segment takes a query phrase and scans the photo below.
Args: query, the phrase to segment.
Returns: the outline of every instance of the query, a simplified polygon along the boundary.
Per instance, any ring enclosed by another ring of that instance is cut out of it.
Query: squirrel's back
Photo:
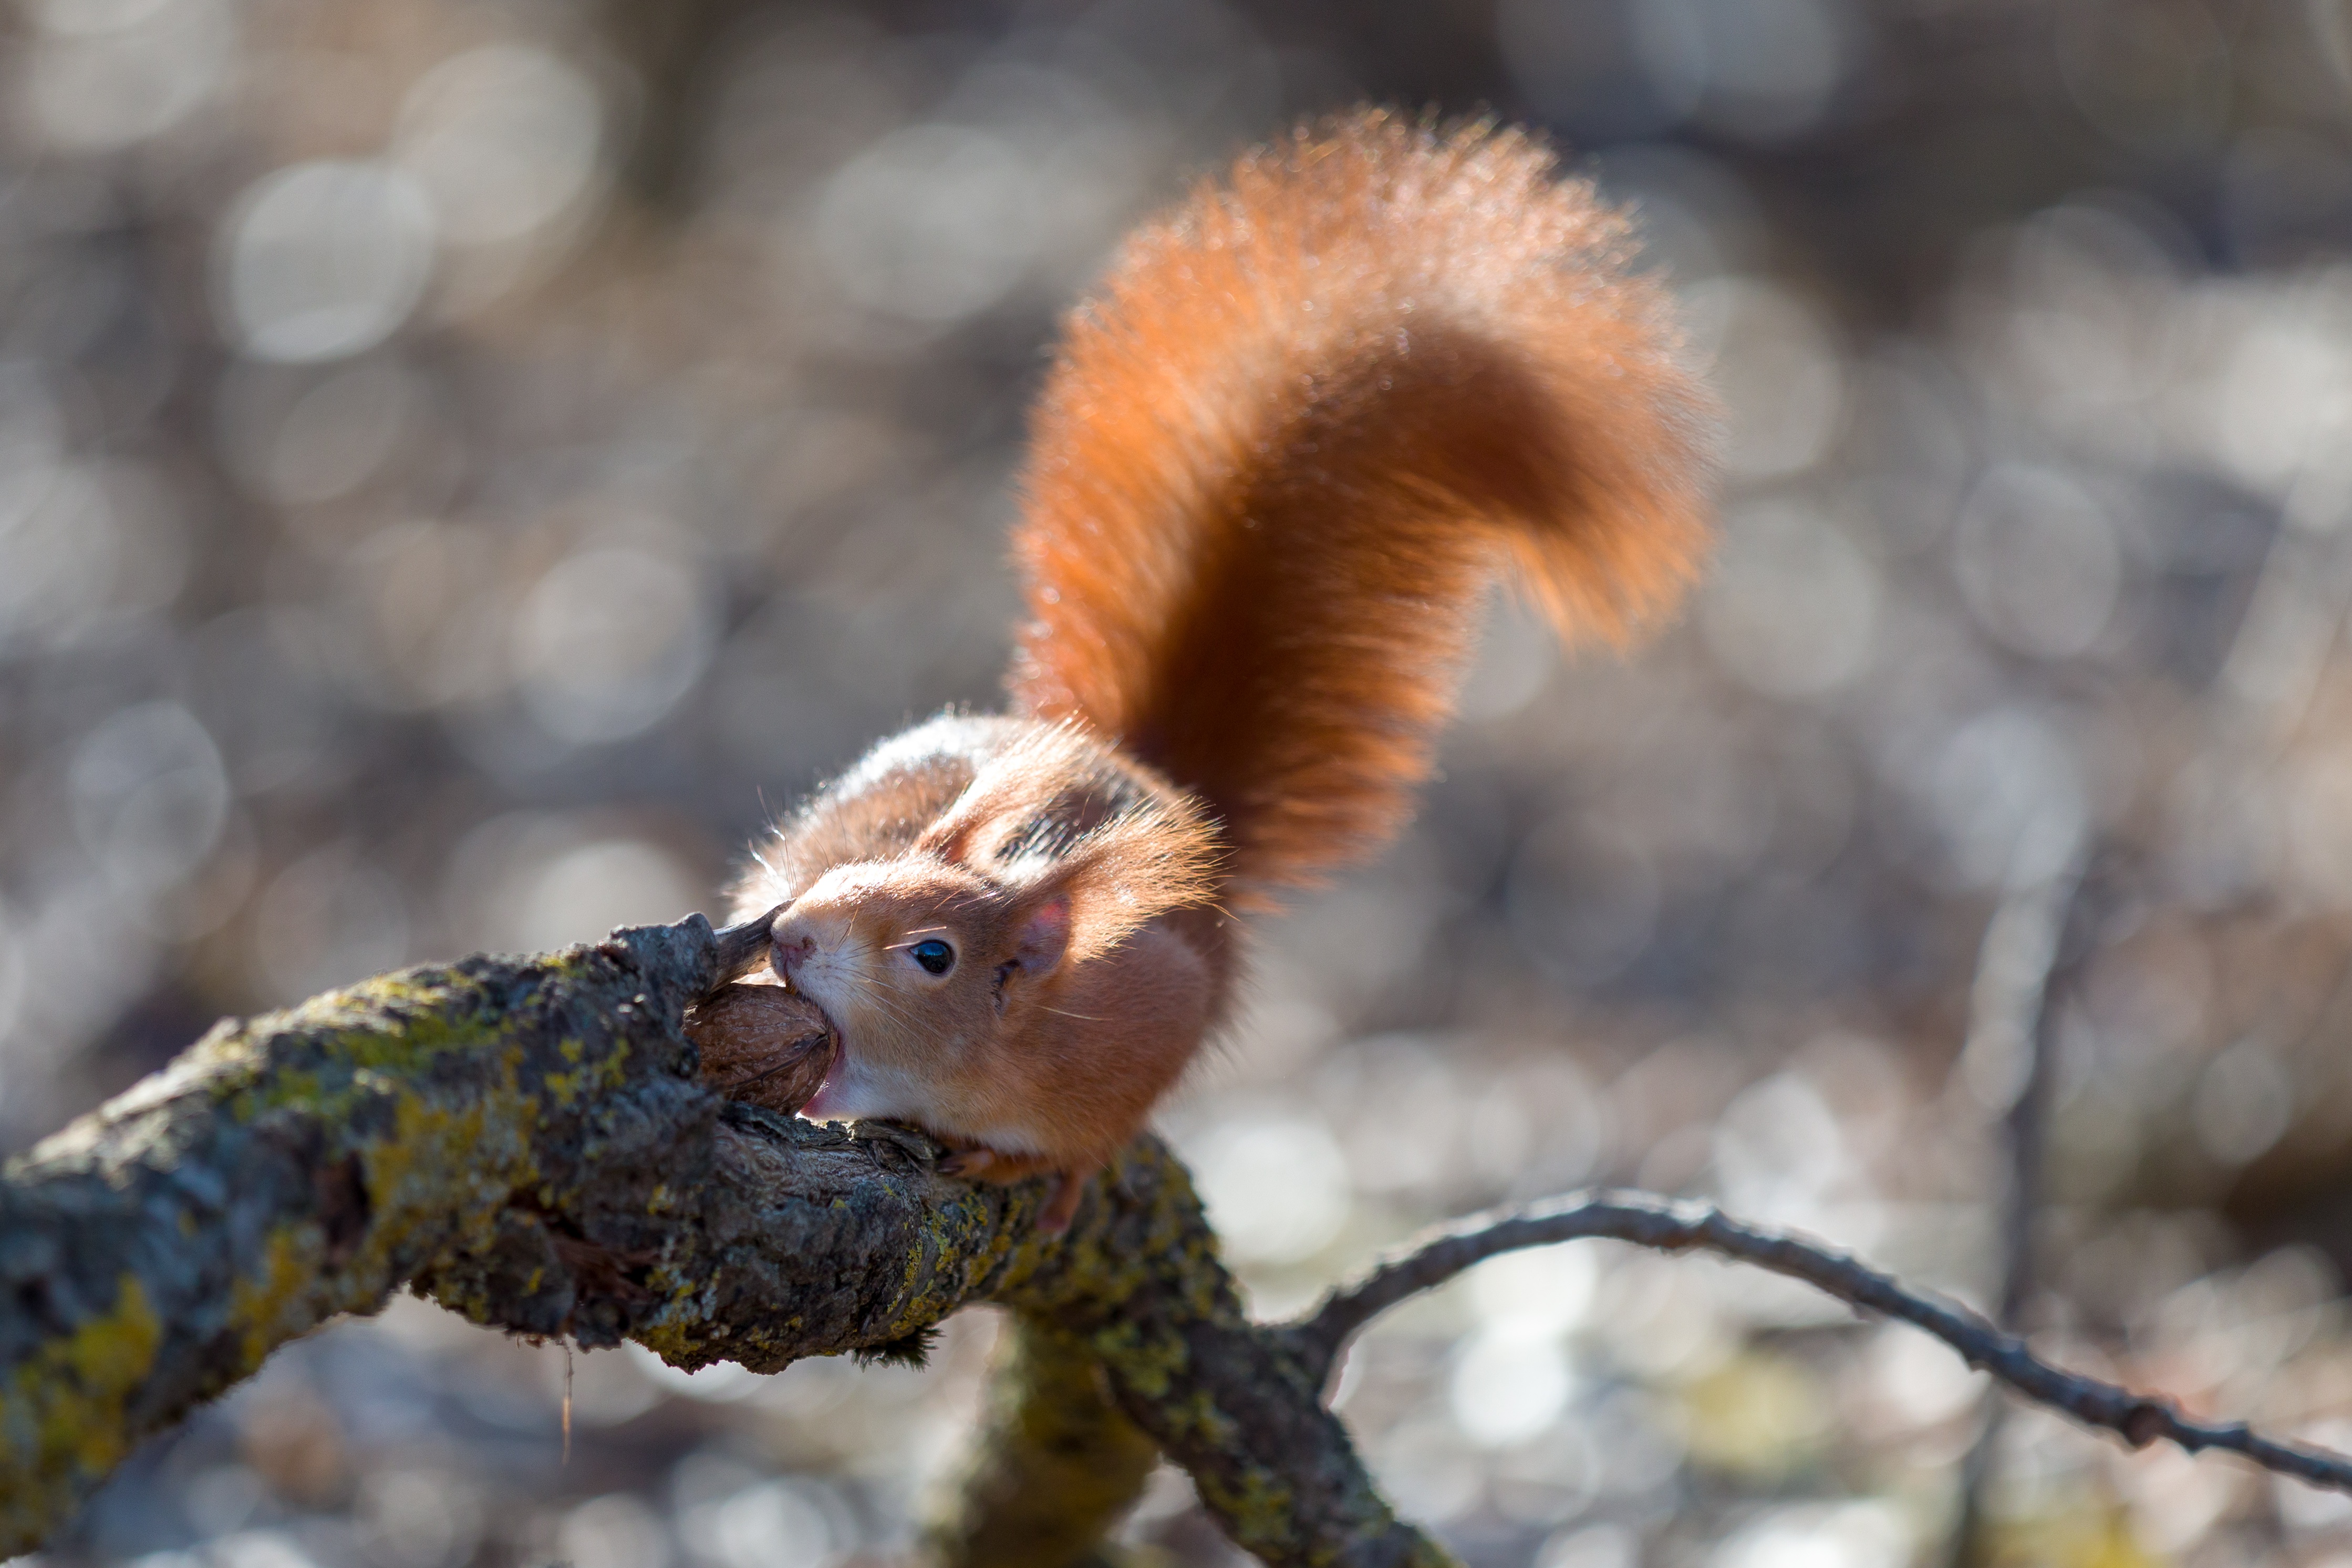
[[[1307,882],[1388,839],[1410,811],[1496,576],[1514,578],[1569,635],[1619,640],[1673,604],[1706,544],[1712,403],[1684,362],[1661,287],[1629,272],[1630,229],[1584,183],[1557,181],[1552,154],[1519,132],[1476,127],[1442,132],[1368,111],[1244,157],[1228,178],[1131,238],[1096,300],[1075,314],[1034,418],[1016,550],[1028,601],[1011,689],[1024,714],[1084,720],[1204,800],[1224,826],[1229,895]]]

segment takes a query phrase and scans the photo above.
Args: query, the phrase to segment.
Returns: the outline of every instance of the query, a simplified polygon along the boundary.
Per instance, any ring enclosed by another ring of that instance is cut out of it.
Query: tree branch
[[[134,1445],[254,1370],[273,1347],[343,1312],[374,1312],[403,1281],[478,1322],[601,1346],[631,1337],[686,1368],[727,1359],[767,1372],[804,1355],[907,1348],[959,1305],[992,1301],[1018,1322],[994,1429],[1018,1435],[935,1541],[952,1561],[1077,1562],[1144,1472],[1147,1442],[1190,1472],[1203,1503],[1237,1544],[1274,1568],[1442,1568],[1453,1559],[1391,1512],[1319,1396],[1339,1348],[1373,1313],[1498,1251],[1592,1235],[1671,1250],[1710,1249],[1807,1281],[1856,1306],[1916,1323],[2023,1394],[2134,1441],[2232,1449],[2283,1473],[2352,1491],[2352,1460],[2186,1419],[2168,1403],[2053,1369],[1980,1317],[1809,1243],[1650,1199],[1608,1197],[1473,1223],[1335,1295],[1304,1323],[1248,1322],[1184,1169],[1157,1139],[1141,1138],[1095,1181],[1066,1234],[1035,1231],[1045,1185],[976,1186],[939,1176],[937,1145],[908,1128],[820,1125],[717,1094],[700,1082],[682,1019],[760,945],[695,918],[538,959],[483,957],[381,977],[280,1014],[220,1026],[169,1068],[10,1164],[0,1182],[0,1554],[38,1545]],[[1016,1518],[998,1480],[1060,1473],[1097,1440],[1118,1450],[1109,1482],[1057,1517]],[[1025,1531],[1029,1555],[1003,1556]]]
[[[481,957],[383,977],[282,1013],[219,1027],[171,1067],[10,1164],[0,1185],[0,1554],[28,1549],[57,1529],[132,1446],[253,1371],[272,1348],[343,1312],[374,1312],[402,1281],[478,1322],[602,1346],[632,1337],[681,1367],[730,1360],[765,1373],[806,1355],[903,1345],[961,1304],[995,1301],[1049,1325],[1094,1357],[1123,1416],[1192,1475],[1202,1500],[1238,1544],[1271,1564],[1442,1565],[1452,1560],[1383,1501],[1290,1343],[1247,1322],[1183,1168],[1156,1139],[1141,1139],[1096,1181],[1066,1234],[1036,1232],[1045,1184],[979,1186],[936,1175],[937,1146],[916,1132],[868,1124],[844,1132],[721,1098],[699,1083],[681,1018],[757,944],[723,940],[698,916],[539,959]]]
[[[1140,1497],[1159,1456],[1155,1445],[1112,1405],[1100,1364],[1081,1342],[1036,1317],[1020,1314],[1009,1322],[990,1367],[987,1405],[978,1426],[964,1439],[962,1462],[934,1497],[924,1533],[930,1558],[948,1568],[1067,1568],[1103,1562],[1097,1546]]]
[[[1612,1238],[1663,1251],[1706,1250],[1803,1281],[1860,1310],[1910,1322],[1953,1347],[1965,1361],[2020,1395],[2095,1428],[2113,1432],[2135,1448],[2167,1439],[2191,1452],[2216,1449],[2237,1453],[2267,1469],[2323,1488],[2352,1493],[2352,1458],[2315,1447],[2284,1443],[2255,1435],[2244,1423],[2205,1423],[2186,1417],[2168,1396],[2140,1394],[2052,1366],[1980,1313],[1953,1301],[1907,1289],[1891,1277],[1819,1243],[1733,1220],[1710,1207],[1674,1204],[1640,1194],[1608,1193],[1545,1202],[1513,1213],[1475,1217],[1328,1297],[1313,1313],[1287,1329],[1300,1353],[1326,1379],[1347,1340],[1376,1314],[1501,1252],[1585,1238]]]

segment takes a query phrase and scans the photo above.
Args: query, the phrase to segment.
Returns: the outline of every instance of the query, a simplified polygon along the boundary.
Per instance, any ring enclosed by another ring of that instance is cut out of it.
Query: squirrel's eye
[[[909,952],[914,960],[928,972],[935,976],[946,974],[954,963],[954,951],[948,943],[934,938],[914,944]]]

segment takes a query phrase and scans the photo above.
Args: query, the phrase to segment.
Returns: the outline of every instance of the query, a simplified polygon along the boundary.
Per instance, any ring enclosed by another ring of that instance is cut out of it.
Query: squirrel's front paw
[[[1055,1176],[1057,1179],[1038,1218],[1039,1229],[1053,1234],[1068,1228],[1092,1167],[1069,1170],[1037,1154],[1010,1155],[982,1146],[950,1147],[934,1168],[943,1176],[1003,1185],[1039,1176]]]
[[[998,1158],[994,1151],[982,1147],[952,1148],[938,1161],[935,1168],[940,1174],[955,1177],[973,1177],[990,1169]]]
[[[941,1175],[1001,1184],[1014,1182],[1055,1170],[1053,1164],[1042,1155],[1008,1154],[982,1146],[951,1146],[935,1167]]]

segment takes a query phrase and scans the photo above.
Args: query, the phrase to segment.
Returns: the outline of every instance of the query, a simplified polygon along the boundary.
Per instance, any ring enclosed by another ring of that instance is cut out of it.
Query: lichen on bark
[[[978,1186],[938,1175],[939,1146],[908,1128],[819,1125],[719,1096],[701,1083],[680,1020],[737,963],[731,942],[698,917],[541,958],[478,957],[382,977],[278,1014],[220,1026],[168,1069],[9,1164],[0,1185],[0,1552],[31,1548],[58,1528],[130,1448],[253,1371],[269,1350],[344,1312],[374,1312],[404,1281],[479,1323],[597,1346],[634,1338],[681,1367],[728,1360],[769,1372],[802,1356],[900,1344],[966,1303],[1001,1302],[1061,1361],[1090,1357],[1092,1409],[1027,1412],[1116,1434],[1118,1479],[1055,1537],[1078,1542],[1117,1513],[1149,1442],[1192,1474],[1204,1502],[1239,1543],[1271,1564],[1438,1564],[1450,1560],[1382,1501],[1318,1392],[1321,1368],[1286,1334],[1249,1323],[1183,1166],[1154,1138],[1140,1139],[1096,1180],[1067,1233],[1036,1231],[1045,1186]],[[975,1493],[968,1542],[1021,1529]],[[945,1560],[983,1561],[946,1542]]]
[[[926,1548],[935,1561],[960,1568],[1073,1568],[1099,1562],[1098,1542],[1139,1499],[1158,1458],[1157,1447],[1112,1404],[1103,1366],[1080,1339],[1040,1318],[1014,1312],[999,1340],[989,1374],[988,1396],[980,1421],[966,1437],[960,1462],[935,1490],[925,1522]]]
[[[373,1312],[397,1285],[451,1260],[515,1251],[519,1213],[642,1209],[645,1187],[695,1119],[715,1124],[719,1105],[698,1086],[671,1019],[698,982],[691,932],[529,960],[481,958],[383,977],[259,1019],[224,1022],[168,1068],[8,1164],[0,1196],[0,1547],[14,1551],[45,1537],[135,1443],[254,1371],[270,1349],[343,1312]],[[501,1314],[562,1323],[576,1301],[560,1268],[499,1302]]]

